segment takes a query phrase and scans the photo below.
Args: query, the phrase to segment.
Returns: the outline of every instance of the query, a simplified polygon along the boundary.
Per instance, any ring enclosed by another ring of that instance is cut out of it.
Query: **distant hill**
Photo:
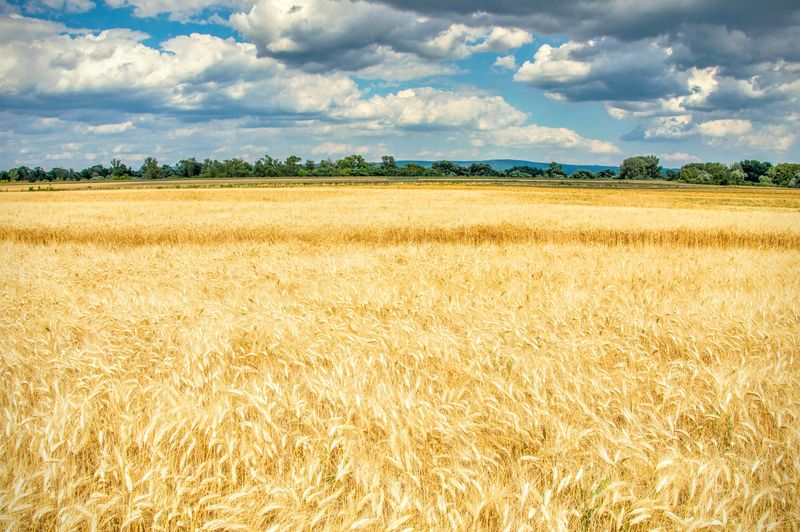
[[[528,166],[545,170],[549,167],[549,163],[509,159],[492,159],[494,160],[472,161],[451,161],[462,166],[468,166],[474,163],[485,163],[490,165],[494,170],[501,171],[507,170],[516,166]],[[561,163],[564,170],[568,175],[580,169],[596,172],[607,169],[619,172],[619,166],[587,165],[579,165],[567,164]],[[411,160],[402,160],[397,163],[402,166],[409,164],[417,164],[424,167],[431,167],[435,161]]]

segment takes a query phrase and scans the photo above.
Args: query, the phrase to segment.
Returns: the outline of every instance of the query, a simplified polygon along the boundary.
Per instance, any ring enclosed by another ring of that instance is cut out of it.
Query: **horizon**
[[[449,162],[462,166],[478,163],[489,164],[495,170],[501,171],[511,169],[517,166],[529,166],[541,169],[547,169],[552,163],[563,167],[568,174],[580,170],[598,170],[609,169],[618,172],[624,161],[613,164],[577,163],[566,161],[540,161],[502,157],[487,159],[405,159],[396,158],[390,154],[383,155],[393,157],[397,166],[405,166],[411,164],[417,164],[429,168],[437,162]],[[146,159],[153,156],[147,156],[142,161],[135,161],[131,164],[119,159],[114,158],[107,162],[103,161],[87,164],[82,167],[58,166],[47,167],[22,165],[32,170],[39,168],[48,171],[59,169],[74,171],[78,171],[96,166],[102,166],[111,170],[116,160],[129,170],[135,172],[143,166]],[[191,156],[184,157],[178,160],[161,160],[154,158],[159,165],[176,168],[186,161],[193,161],[200,164],[207,160],[218,162],[224,162],[228,160],[241,160],[251,165],[270,157],[269,153],[264,156],[250,159],[239,157],[234,157],[224,160]],[[746,160],[744,159],[730,163],[722,163],[718,161],[694,161],[678,166],[665,165],[659,158],[659,165],[662,172],[673,170],[677,171],[686,166],[713,164],[723,164],[730,169]],[[299,166],[303,166],[309,162],[317,164],[328,161],[336,163],[347,157],[359,156],[356,154],[351,154],[334,157],[311,159],[293,154],[287,157],[298,156],[300,160]],[[365,159],[365,163],[376,166],[380,166],[382,162],[380,158],[374,159]],[[772,165],[798,164],[787,161],[763,161]],[[285,158],[275,157],[274,162],[280,164],[285,163]],[[7,172],[13,168],[0,168],[0,172]],[[630,156],[636,159],[646,154]]]
[[[775,0],[759,5],[694,0],[673,6],[590,0],[577,9],[550,1],[536,6],[514,0],[487,6],[479,2],[431,5],[395,0],[197,0],[190,2],[160,2],[152,0],[0,0],[0,103],[0,167],[82,168],[116,159],[134,167],[150,156],[171,164],[190,157],[254,161],[268,153],[282,159],[297,152],[315,160],[358,154],[373,162],[388,153],[403,161],[557,161],[570,166],[617,166],[629,156],[654,154],[666,169],[708,160],[729,165],[745,159],[785,162],[800,161],[800,145],[794,126],[800,118],[800,55],[791,36],[800,32],[800,4]]]

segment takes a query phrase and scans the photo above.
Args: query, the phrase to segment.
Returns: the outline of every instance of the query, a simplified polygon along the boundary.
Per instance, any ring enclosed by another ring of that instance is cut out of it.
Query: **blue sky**
[[[80,167],[117,158],[137,167],[148,154],[170,164],[186,157],[215,158],[299,155],[316,159],[359,153],[374,160],[389,152],[399,158],[450,159],[513,158],[571,163],[617,164],[629,154],[657,154],[668,167],[699,160],[730,162],[752,157],[777,162],[800,160],[800,46],[800,6],[796,1],[692,0],[677,2],[611,0],[557,1],[497,0],[493,2],[398,0],[0,0],[0,164]]]

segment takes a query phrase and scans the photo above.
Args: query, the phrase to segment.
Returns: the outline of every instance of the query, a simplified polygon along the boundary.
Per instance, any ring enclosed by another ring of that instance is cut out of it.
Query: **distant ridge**
[[[485,163],[490,165],[494,170],[501,171],[507,170],[516,166],[528,166],[545,170],[549,167],[549,163],[510,159],[490,159],[492,160],[468,161],[451,161],[462,166],[468,166],[474,163]],[[587,170],[593,172],[598,172],[602,170],[607,169],[619,172],[619,166],[587,165],[580,165],[566,164],[562,163],[562,167],[568,175],[578,170]],[[417,160],[401,160],[396,162],[402,166],[410,164],[417,164],[424,167],[431,167],[435,161]]]

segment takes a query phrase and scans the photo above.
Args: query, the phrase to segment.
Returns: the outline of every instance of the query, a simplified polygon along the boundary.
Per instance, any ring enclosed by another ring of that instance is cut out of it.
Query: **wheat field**
[[[0,526],[12,530],[309,530],[798,529],[800,525],[800,192],[764,189],[572,190],[440,185],[111,191],[0,192]]]

